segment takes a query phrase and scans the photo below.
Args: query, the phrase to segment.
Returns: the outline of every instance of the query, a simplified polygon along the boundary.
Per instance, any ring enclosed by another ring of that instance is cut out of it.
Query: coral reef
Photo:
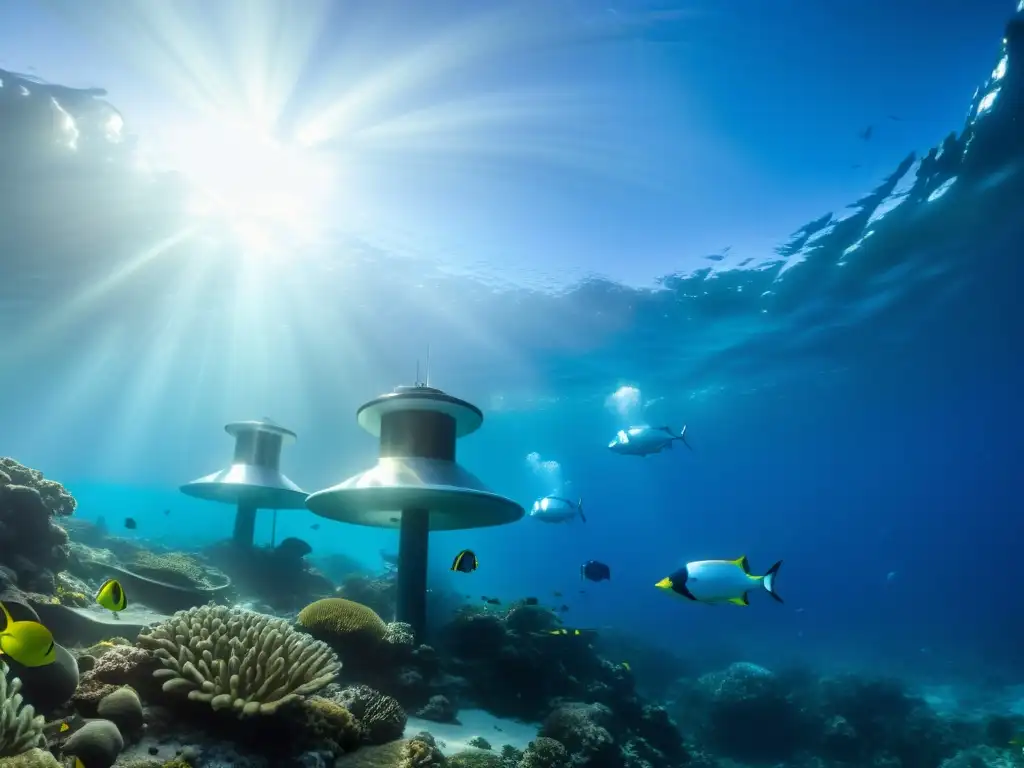
[[[236,709],[241,715],[270,714],[282,706],[319,690],[334,680],[341,664],[326,645],[296,632],[284,621],[251,611],[217,606],[202,606],[178,614],[139,638],[140,645],[153,650],[165,666],[153,674],[164,681],[164,692],[186,693],[190,700],[208,702],[215,709]]]
[[[406,714],[397,700],[364,685],[358,685],[343,689],[336,697],[337,701],[349,711],[360,723],[363,730],[363,738],[367,743],[379,745],[401,737],[404,731],[407,720]]]
[[[10,458],[0,458],[0,563],[12,576],[11,580],[23,590],[51,595],[56,591],[55,574],[65,568],[70,558],[68,533],[56,522],[56,518],[71,515],[76,507],[76,501],[61,484],[44,478],[40,472],[22,465]]]
[[[185,588],[210,589],[224,583],[224,578],[217,578],[215,571],[211,575],[211,569],[194,556],[186,553],[179,552],[157,553],[142,550],[137,552],[127,565],[128,570],[149,578]]]
[[[34,747],[41,746],[44,742],[43,729],[44,721],[42,717],[36,715],[32,706],[23,703],[23,698],[20,692],[22,684],[19,678],[8,679],[6,665],[0,661],[0,728],[0,756],[16,756]]]
[[[444,757],[436,747],[426,742],[414,739],[397,741],[374,747],[365,747],[349,755],[342,757],[335,762],[335,768],[428,768],[445,765]]]
[[[354,652],[372,650],[384,640],[387,633],[387,626],[377,613],[370,608],[354,601],[341,598],[325,598],[307,605],[298,615],[297,623],[315,636],[328,642],[342,653],[342,660],[346,650]]]
[[[40,748],[36,747],[15,756],[9,757],[0,757],[0,768],[63,768],[52,753]]]

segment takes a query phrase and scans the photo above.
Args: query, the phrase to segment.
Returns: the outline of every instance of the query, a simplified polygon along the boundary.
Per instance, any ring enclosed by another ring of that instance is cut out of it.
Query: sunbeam
[[[106,454],[112,465],[123,465],[142,448],[149,437],[147,415],[160,412],[162,403],[178,404],[180,392],[168,390],[176,372],[182,367],[185,348],[190,346],[193,340],[203,336],[193,314],[194,308],[199,305],[205,282],[212,271],[210,260],[200,253],[191,256],[178,273],[178,282],[168,287],[163,296],[157,296],[151,311],[153,326],[138,357],[129,361],[130,375],[120,389],[119,408],[113,420],[114,425],[108,434],[117,436],[116,441],[105,447]],[[175,404],[172,415],[177,421],[182,415]]]
[[[153,262],[163,257],[190,239],[194,233],[194,229],[190,227],[167,237],[121,264],[105,277],[89,283],[62,307],[47,314],[45,319],[12,343],[6,353],[12,361],[35,349],[40,349],[56,343],[55,338],[74,325],[82,322],[90,312],[110,297],[116,288],[126,283]]]

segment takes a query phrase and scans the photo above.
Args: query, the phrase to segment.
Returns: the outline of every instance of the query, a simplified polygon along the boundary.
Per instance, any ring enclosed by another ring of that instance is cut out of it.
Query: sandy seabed
[[[475,737],[482,737],[490,743],[494,751],[499,752],[501,747],[507,744],[521,750],[537,737],[539,725],[501,718],[480,709],[459,710],[458,717],[460,724],[439,723],[409,716],[405,732],[407,738],[425,730],[444,743],[442,751],[446,756],[472,747],[467,742]]]

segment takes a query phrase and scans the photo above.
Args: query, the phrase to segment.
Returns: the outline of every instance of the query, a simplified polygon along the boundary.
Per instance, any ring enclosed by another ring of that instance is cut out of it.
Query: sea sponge
[[[0,758],[0,768],[63,768],[54,756],[50,752],[40,748],[33,748],[28,751],[16,756]]]
[[[329,640],[339,640],[347,644],[353,641],[358,641],[377,644],[383,641],[387,634],[387,625],[375,611],[365,605],[342,598],[325,598],[307,605],[298,615],[297,623],[314,634]]]
[[[19,692],[22,685],[20,678],[7,679],[7,665],[0,661],[0,756],[15,756],[38,746],[45,746],[45,738],[43,732],[44,718],[36,715],[32,706],[23,704],[23,697]]]
[[[163,691],[170,693],[187,693],[190,700],[209,702],[215,710],[234,709],[242,716],[273,713],[281,706],[319,690],[334,680],[342,665],[328,646],[297,631],[282,620],[251,611],[223,606],[206,605],[179,612],[137,639],[140,646],[154,651],[164,666],[152,674],[163,681]]]
[[[136,691],[128,686],[122,686],[103,697],[99,702],[97,709],[99,716],[115,723],[120,730],[128,733],[140,730],[144,724],[144,716],[141,701]]]
[[[407,721],[407,716],[400,704],[396,699],[364,685],[354,685],[344,689],[336,695],[335,700],[347,709],[359,722],[364,734],[363,740],[370,744],[382,744],[402,737]]]
[[[124,740],[117,726],[108,720],[99,719],[89,721],[67,739],[62,748],[62,754],[76,756],[87,768],[111,768],[124,747]]]

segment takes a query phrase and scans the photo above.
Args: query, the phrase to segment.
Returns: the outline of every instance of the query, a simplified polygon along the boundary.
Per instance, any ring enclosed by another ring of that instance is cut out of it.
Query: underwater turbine
[[[380,451],[377,465],[336,485],[309,495],[305,505],[320,517],[358,525],[399,529],[397,620],[411,625],[417,637],[422,639],[426,623],[427,560],[429,531],[467,529],[508,524],[523,518],[525,511],[518,503],[495,493],[455,461],[456,440],[479,429],[483,421],[483,413],[473,405],[427,385],[402,386],[361,406],[357,412],[357,424],[379,439]]]
[[[280,457],[283,445],[296,439],[295,433],[266,418],[261,420],[229,423],[223,429],[236,440],[232,464],[226,469],[208,475],[181,486],[180,490],[187,495],[204,500],[234,504],[237,508],[232,541],[238,546],[252,547],[257,509],[303,509],[307,493],[279,471]]]

